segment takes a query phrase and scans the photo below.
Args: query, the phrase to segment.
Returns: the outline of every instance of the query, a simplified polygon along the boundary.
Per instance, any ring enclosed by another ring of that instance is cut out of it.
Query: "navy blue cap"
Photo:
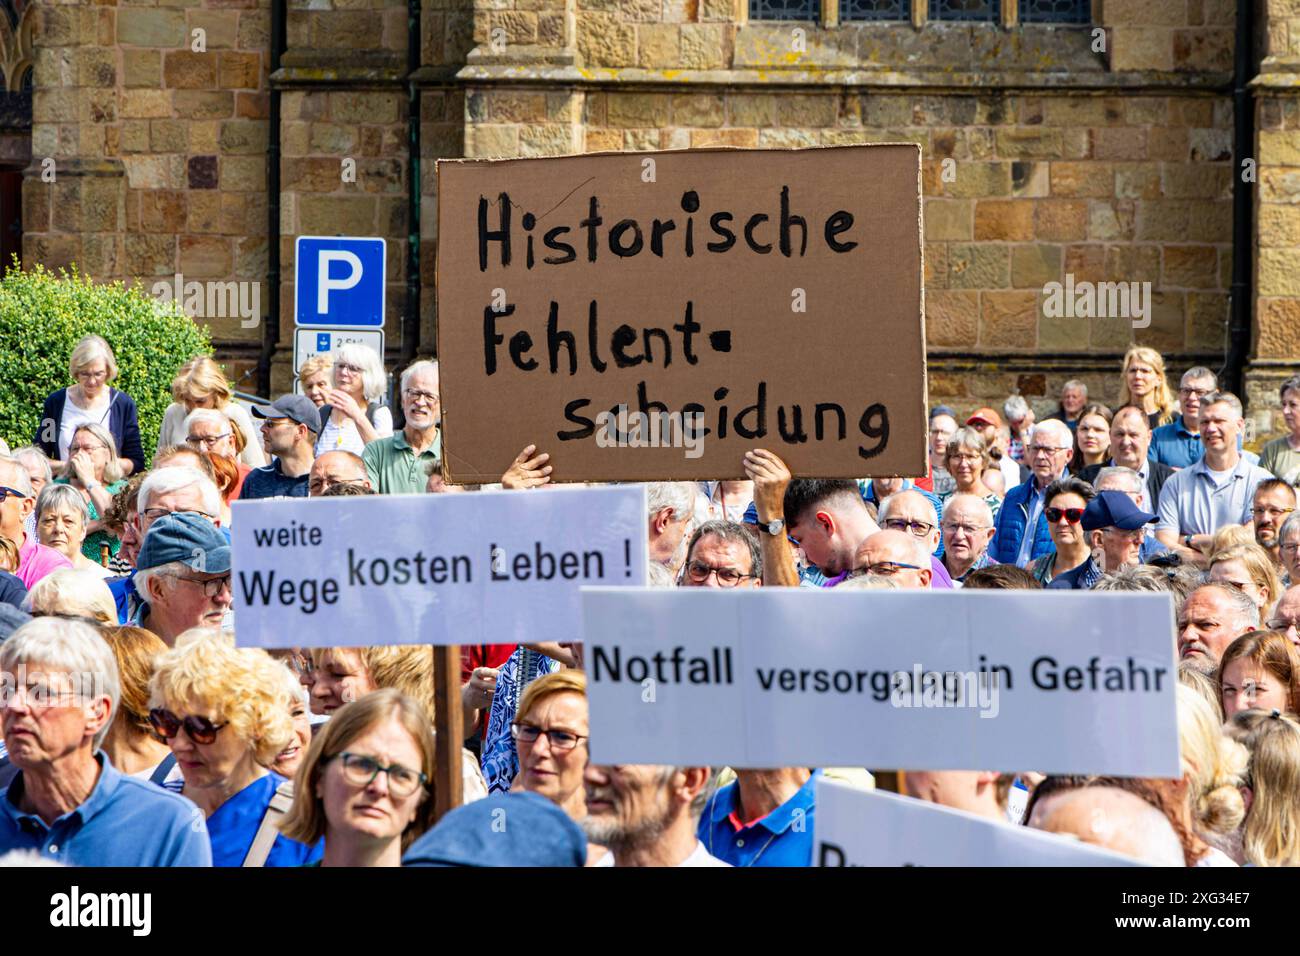
[[[177,512],[160,517],[153,522],[143,540],[136,562],[137,570],[146,570],[179,561],[199,573],[225,573],[231,569],[231,547],[225,536],[211,521],[194,512]]]
[[[933,421],[937,417],[941,415],[946,415],[954,419],[954,421],[960,421],[957,414],[954,409],[946,405],[941,404],[930,410],[929,417],[929,421]]]
[[[582,867],[586,864],[587,841],[582,829],[556,804],[535,793],[494,794],[452,810],[432,829],[415,841],[403,858],[403,866],[520,867]]]
[[[257,405],[252,407],[252,415],[260,419],[269,419],[286,418],[305,426],[313,433],[319,433],[322,428],[320,410],[306,395],[286,394],[277,399],[271,405]]]
[[[1141,510],[1134,503],[1127,493],[1108,490],[1100,492],[1088,503],[1081,521],[1083,530],[1089,531],[1115,527],[1125,530],[1135,530],[1158,520],[1157,516]]]

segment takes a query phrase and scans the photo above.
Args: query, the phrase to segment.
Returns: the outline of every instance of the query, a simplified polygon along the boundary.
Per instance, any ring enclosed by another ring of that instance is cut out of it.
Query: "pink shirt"
[[[23,544],[19,552],[20,559],[18,568],[15,573],[29,590],[37,582],[50,573],[61,568],[70,568],[74,565],[69,559],[52,548],[42,545],[30,534],[25,534]]]

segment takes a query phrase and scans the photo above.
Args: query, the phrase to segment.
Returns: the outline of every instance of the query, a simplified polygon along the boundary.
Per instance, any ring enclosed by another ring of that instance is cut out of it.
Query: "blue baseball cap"
[[[147,570],[175,562],[183,563],[198,573],[227,573],[231,567],[231,547],[223,533],[209,520],[194,512],[177,512],[159,517],[150,527],[143,540],[136,563],[137,570]]]
[[[583,867],[586,861],[587,841],[583,830],[557,805],[539,794],[523,792],[491,795],[450,811],[430,830],[414,842],[403,858],[403,866],[518,867]]]
[[[254,405],[251,410],[253,416],[259,419],[271,419],[284,418],[305,426],[313,433],[318,433],[323,428],[318,407],[306,395],[285,394],[268,405]]]
[[[1157,516],[1139,509],[1125,492],[1108,490],[1099,492],[1086,506],[1081,522],[1083,530],[1089,531],[1115,527],[1125,530],[1135,530],[1158,520]]]

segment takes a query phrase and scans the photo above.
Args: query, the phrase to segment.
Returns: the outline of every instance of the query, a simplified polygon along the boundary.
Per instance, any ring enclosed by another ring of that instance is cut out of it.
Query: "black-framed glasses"
[[[410,388],[406,388],[403,393],[406,398],[413,402],[423,402],[430,405],[436,405],[439,401],[439,397],[436,393]]]
[[[149,711],[149,722],[157,734],[165,740],[173,739],[183,727],[193,742],[197,744],[208,745],[214,742],[219,731],[229,725],[229,721],[216,725],[208,718],[191,715],[183,718],[164,708],[156,708]]]
[[[309,491],[315,494],[319,494],[328,489],[335,486],[359,486],[365,483],[367,479],[363,478],[342,478],[334,479],[325,477],[313,479],[309,483]]]
[[[694,584],[704,584],[711,575],[716,575],[719,584],[723,587],[736,587],[742,580],[756,577],[756,575],[743,573],[736,569],[727,567],[715,567],[693,559],[686,567],[687,574]]]
[[[566,731],[551,729],[545,729],[529,724],[511,723],[510,728],[511,736],[517,742],[532,744],[537,742],[542,735],[547,736],[552,751],[571,751],[583,740],[588,738],[584,735],[578,735]]]
[[[1079,508],[1063,508],[1048,507],[1044,513],[1047,519],[1050,524],[1056,524],[1064,517],[1069,524],[1078,524],[1083,516],[1085,509]]]
[[[933,531],[936,526],[923,521],[897,518],[888,518],[883,523],[884,527],[889,530],[905,531],[919,538],[923,538]]]
[[[859,577],[869,574],[886,577],[890,577],[903,570],[922,570],[920,566],[908,563],[886,561],[860,567],[849,574],[850,578]]]
[[[231,589],[233,594],[231,574],[228,573],[211,578],[203,579],[190,577],[182,575],[174,575],[177,579],[202,588],[207,598],[213,598],[219,595],[223,589]]]
[[[341,751],[337,756],[341,761],[344,778],[350,783],[359,787],[369,786],[381,772],[387,775],[389,791],[393,796],[401,798],[408,797],[427,784],[429,778],[422,772],[416,771],[398,764],[384,766],[371,756]]]

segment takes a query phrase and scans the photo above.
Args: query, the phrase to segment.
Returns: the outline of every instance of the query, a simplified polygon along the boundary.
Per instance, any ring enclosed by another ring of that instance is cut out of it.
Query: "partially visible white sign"
[[[939,866],[971,867],[1032,866],[1059,867],[1144,866],[1139,860],[1064,837],[893,794],[876,791],[867,791],[824,780],[817,780],[815,798],[813,866],[829,867],[849,866],[860,867]]]

